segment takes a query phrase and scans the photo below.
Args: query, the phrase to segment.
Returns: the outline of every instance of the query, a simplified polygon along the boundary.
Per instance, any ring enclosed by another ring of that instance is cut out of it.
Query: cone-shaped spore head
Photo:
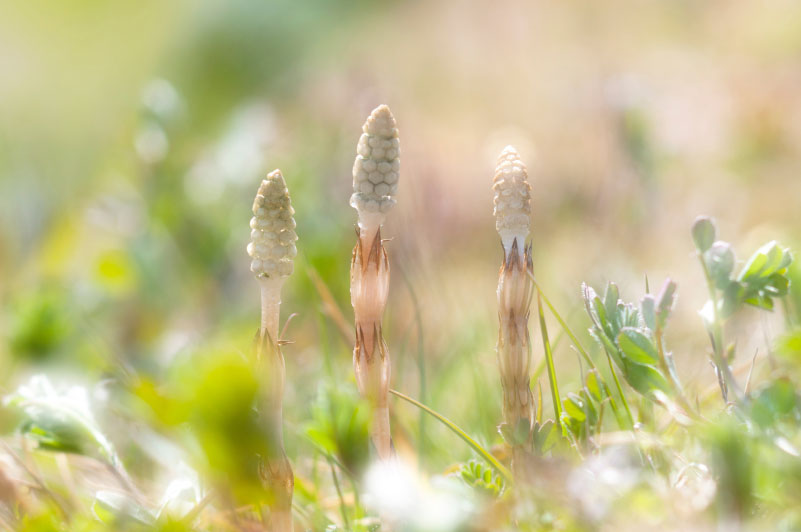
[[[290,200],[289,192],[280,170],[274,170],[261,183],[253,204],[253,217],[250,222],[251,230],[251,241],[247,249],[251,259],[251,270],[258,277],[275,278],[286,277],[293,272],[293,260],[297,253],[294,213]]]
[[[518,153],[512,146],[507,146],[499,155],[493,182],[494,198],[494,214],[496,218],[496,229],[501,237],[504,248],[507,254],[511,249],[514,240],[518,239],[518,247],[522,249],[525,240],[530,230],[531,198],[531,187],[528,182],[526,166],[522,162]]]
[[[398,132],[395,120],[388,106],[382,105],[374,109],[363,126],[363,133],[358,141],[357,154],[353,168],[353,194],[350,201],[351,206],[359,212],[360,226],[383,223],[384,215],[397,203],[395,198],[398,188],[399,171],[400,165]]]

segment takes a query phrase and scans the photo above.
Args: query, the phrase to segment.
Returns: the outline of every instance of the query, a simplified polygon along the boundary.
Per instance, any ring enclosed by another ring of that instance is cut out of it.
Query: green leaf
[[[588,392],[586,388],[581,390],[579,394],[581,398],[584,405],[584,410],[587,417],[587,421],[588,425],[593,426],[597,423],[599,414],[598,410],[595,405]]]
[[[615,314],[619,300],[619,289],[615,283],[610,282],[607,286],[604,296],[604,306],[607,316],[611,316]]]
[[[600,403],[606,396],[606,392],[603,387],[597,370],[589,370],[585,379],[585,386],[590,396],[595,402]]]
[[[649,329],[654,330],[656,329],[656,302],[654,297],[647,293],[642,299],[640,304],[641,312],[645,324]]]
[[[501,423],[498,427],[498,429],[505,441],[510,445],[524,445],[529,441],[530,437],[531,427],[527,419],[518,419],[517,423],[513,425],[506,423]]]
[[[584,410],[584,402],[580,396],[571,392],[567,397],[563,404],[566,412],[570,417],[580,423],[585,421],[586,417]]]
[[[617,326],[615,337],[619,331],[619,328],[626,327],[637,327],[639,324],[639,313],[637,309],[633,304],[620,302],[618,305]]]
[[[756,276],[763,270],[768,262],[768,254],[767,256],[768,248],[765,246],[770,246],[771,242],[758,250],[751,256],[741,271],[737,278],[738,281],[742,281],[748,278]]]
[[[56,416],[41,415],[35,420],[31,419],[24,421],[20,428],[20,432],[28,436],[37,442],[40,448],[52,451],[77,454],[92,454],[86,447],[86,432],[77,424],[72,422],[68,419]]]
[[[593,323],[596,327],[601,327],[600,319],[594,307],[595,307],[594,302],[597,297],[597,295],[593,288],[583,282],[581,286],[582,297],[584,301],[585,308]]]
[[[482,462],[471,460],[469,462],[461,465],[458,475],[467,485],[484,495],[492,497],[497,497],[503,492],[504,484],[502,477],[498,475],[494,475],[491,467]]]
[[[799,398],[791,381],[785,377],[774,381],[755,393],[751,408],[751,418],[759,425],[764,428],[774,425],[779,421],[798,413],[799,407]]]
[[[560,435],[557,424],[555,424],[552,420],[548,420],[540,426],[540,425],[535,426],[533,442],[535,450],[540,454],[544,454],[551,450],[559,441]]]
[[[745,303],[758,308],[761,308],[768,311],[772,311],[774,307],[773,300],[768,296],[762,293],[759,293],[751,297],[746,298],[743,303]]]
[[[666,324],[675,303],[677,285],[669,278],[666,279],[658,296],[656,314],[657,317],[656,322],[657,327],[652,327],[651,330],[662,329],[666,326]]]
[[[117,455],[111,443],[102,432],[92,413],[87,390],[78,386],[67,389],[56,389],[45,375],[36,375],[25,385],[20,386],[17,391],[5,398],[5,404],[19,409],[23,415],[21,431],[37,441],[45,449],[82,454],[99,458],[115,467],[118,463]]]
[[[776,297],[781,297],[787,295],[790,283],[789,279],[783,274],[776,273],[769,277],[766,287],[766,291],[769,291],[771,296]]]
[[[658,355],[657,350],[650,338],[640,330],[630,327],[624,327],[618,336],[617,340],[618,344],[626,359],[638,364],[650,365],[654,365],[658,363]]]
[[[592,301],[593,307],[602,331],[607,337],[614,337],[614,325],[612,321],[610,321],[610,317],[615,315],[607,313],[607,312],[600,298],[596,296]]]
[[[776,241],[772,241],[765,244],[761,247],[752,255],[743,268],[737,278],[738,281],[745,281],[757,277],[768,277],[776,273],[783,273],[793,260],[789,250],[781,248]]]
[[[666,378],[655,368],[651,366],[627,362],[624,376],[629,384],[637,391],[643,395],[648,396],[653,390],[661,390],[667,394],[671,393],[670,387]]]

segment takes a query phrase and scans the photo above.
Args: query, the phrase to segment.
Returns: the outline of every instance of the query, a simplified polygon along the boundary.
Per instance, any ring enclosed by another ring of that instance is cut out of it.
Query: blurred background
[[[323,381],[352,390],[348,270],[356,215],[348,204],[355,147],[367,114],[381,102],[390,105],[399,125],[402,155],[399,200],[385,227],[393,274],[385,331],[393,360],[393,387],[420,399],[470,430],[484,444],[496,443],[501,404],[494,348],[497,331],[495,291],[502,254],[493,225],[491,184],[496,156],[507,143],[515,145],[528,165],[533,189],[534,270],[542,288],[583,339],[589,323],[582,309],[579,286],[617,281],[624,300],[635,300],[669,276],[679,284],[679,300],[667,338],[693,390],[714,386],[715,377],[707,361],[708,339],[696,312],[708,298],[688,230],[697,214],[715,216],[722,238],[733,243],[742,262],[762,242],[775,238],[796,249],[801,241],[801,4],[788,0],[758,2],[613,0],[605,3],[522,1],[469,2],[274,0],[85,2],[1,2],[0,32],[0,382],[5,393],[37,371],[66,382],[92,384],[134,373],[162,383],[172,368],[204,351],[247,352],[258,324],[259,295],[246,252],[253,197],[266,171],[282,168],[296,212],[299,254],[294,274],[284,289],[283,318],[296,314],[288,326],[286,420],[291,427],[305,424]],[[458,452],[470,456],[443,428],[430,424],[422,459],[442,470]],[[406,403],[393,404],[397,446],[415,446],[419,413]],[[578,379],[576,355],[565,340],[557,346],[557,373],[567,382]],[[763,348],[775,320],[759,319],[760,335],[745,334],[740,354]],[[542,357],[537,327],[533,327],[536,364]]]

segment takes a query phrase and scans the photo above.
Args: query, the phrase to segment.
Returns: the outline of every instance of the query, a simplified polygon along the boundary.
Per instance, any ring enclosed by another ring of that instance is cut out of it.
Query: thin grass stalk
[[[256,344],[256,357],[262,383],[259,404],[259,414],[269,434],[260,466],[260,475],[267,491],[270,514],[267,529],[274,532],[292,532],[292,498],[294,486],[294,475],[284,448],[283,435],[282,403],[285,381],[285,363],[280,345],[279,333],[281,290],[286,279],[292,272],[296,238],[293,213],[287,188],[280,170],[275,170],[262,181],[254,201],[251,237],[248,252],[252,259],[251,268],[260,286],[261,304],[261,321]]]
[[[713,349],[713,353],[714,361],[720,373],[722,382],[721,391],[724,401],[728,403],[728,391],[732,391],[735,395],[736,399],[741,399],[743,395],[734,377],[724,354],[723,330],[722,321],[719,314],[717,290],[706,263],[701,253],[697,254],[704,274],[712,305],[712,330],[709,334]]]
[[[408,289],[414,310],[417,333],[417,367],[418,371],[420,392],[419,393],[420,401],[426,402],[427,398],[427,380],[424,351],[423,327],[422,312],[420,304],[413,286],[405,272],[401,271],[402,277]],[[426,439],[425,423],[426,415],[422,410],[419,415],[418,444],[418,450],[419,464],[422,468],[422,461],[425,454],[425,449],[427,444]]]
[[[554,409],[556,422],[561,426],[561,405],[560,398],[553,360],[552,351],[550,343],[542,305],[542,299],[539,291],[537,292],[538,300],[538,312],[542,339],[544,348],[546,364]]]
[[[350,529],[351,527],[347,513],[347,506],[340,485],[334,464],[329,458],[328,461],[334,485],[338,496],[341,515],[343,519],[343,524],[346,530]]]
[[[582,357],[593,370],[598,368],[590,356],[583,347],[575,335],[547,297],[543,292],[540,285],[532,275],[532,281],[537,289],[542,299],[545,303],[564,331],[568,336]]]
[[[616,389],[620,397],[628,418],[629,426],[623,428],[628,429],[633,429],[634,425],[634,418],[625,395],[622,389],[619,378],[616,371],[610,354],[604,349],[611,374],[615,383]]]
[[[487,450],[482,447],[476,440],[471,437],[462,429],[448,418],[416,400],[404,394],[393,389],[390,389],[390,393],[414,405],[430,415],[439,421],[453,432],[478,454],[492,466],[509,484],[513,484],[514,480],[511,472],[505,467]]]
[[[390,270],[388,257],[381,238],[381,227],[389,210],[395,205],[399,173],[399,150],[398,133],[394,117],[386,104],[374,109],[364,124],[353,169],[353,193],[349,204],[358,211],[357,242],[352,254],[351,269],[351,301],[354,311],[356,339],[354,349],[354,370],[360,394],[370,403],[372,411],[371,438],[380,459],[388,459],[393,455],[388,404],[388,393],[391,370],[389,351],[382,332],[382,319],[387,300]]]

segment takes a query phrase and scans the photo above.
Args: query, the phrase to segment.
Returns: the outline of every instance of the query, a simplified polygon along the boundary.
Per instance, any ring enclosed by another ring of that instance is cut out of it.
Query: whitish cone
[[[294,211],[291,205],[288,189],[280,170],[274,170],[261,183],[253,204],[253,217],[250,222],[251,230],[251,241],[247,249],[252,259],[250,268],[257,277],[275,278],[286,277],[293,272],[293,260],[297,253],[295,244],[297,237],[295,230],[296,225],[293,217]]]
[[[363,133],[358,141],[357,154],[353,168],[353,185],[354,191],[349,204],[359,212],[359,226],[371,233],[382,224],[385,215],[396,203],[395,196],[397,192],[400,166],[398,132],[395,120],[388,106],[382,105],[374,109],[363,126]]]
[[[496,229],[500,235],[505,252],[508,256],[515,238],[518,244],[522,248],[530,229],[531,198],[530,194],[531,188],[527,179],[527,170],[518,153],[512,146],[507,146],[499,155],[493,182],[494,198],[494,214],[496,218]]]

